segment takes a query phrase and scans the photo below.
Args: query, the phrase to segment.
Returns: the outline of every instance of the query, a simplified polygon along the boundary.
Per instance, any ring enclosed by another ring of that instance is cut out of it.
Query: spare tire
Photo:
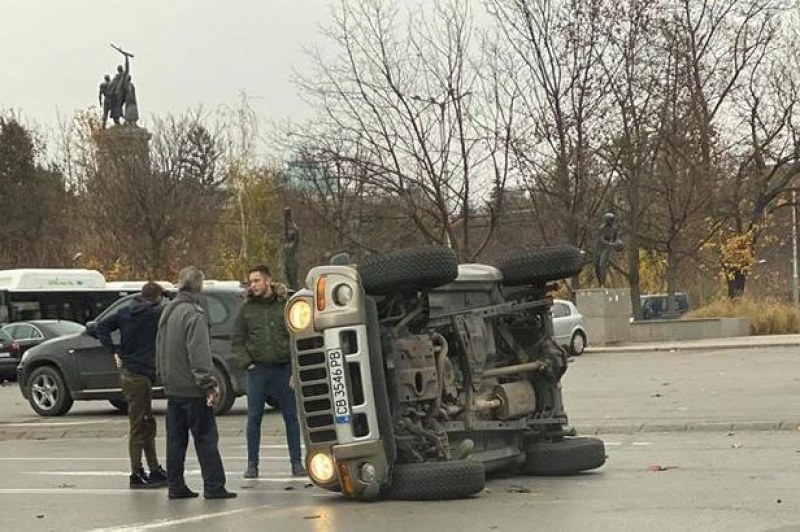
[[[400,500],[439,500],[465,498],[481,491],[485,486],[485,470],[482,463],[471,460],[456,460],[443,462],[430,462],[406,464],[396,464],[393,469],[392,480],[388,493],[389,498]]]
[[[554,476],[575,474],[597,468],[603,465],[606,459],[604,442],[598,438],[574,437],[556,441],[526,442],[524,449],[526,453],[526,462],[523,469],[524,473],[530,475]]]
[[[458,260],[452,249],[438,246],[404,249],[384,254],[370,255],[361,260],[357,267],[365,290],[370,295],[387,295],[401,291],[416,291],[434,288],[453,281],[458,276]]]
[[[570,245],[557,245],[534,250],[522,250],[513,252],[500,259],[498,266],[504,277],[503,284],[511,286],[529,284],[539,284],[576,276],[583,268],[583,257],[579,249]]]

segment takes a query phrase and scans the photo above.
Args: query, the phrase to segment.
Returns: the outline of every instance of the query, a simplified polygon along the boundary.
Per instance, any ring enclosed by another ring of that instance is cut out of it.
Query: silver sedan
[[[582,354],[587,344],[588,339],[582,315],[578,309],[572,302],[555,298],[552,308],[554,338],[558,344],[563,346],[571,355],[578,355]]]

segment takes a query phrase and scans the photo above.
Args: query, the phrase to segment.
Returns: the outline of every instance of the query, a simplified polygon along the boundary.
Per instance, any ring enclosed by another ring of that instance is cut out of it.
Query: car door
[[[75,359],[75,365],[77,369],[79,389],[97,392],[103,390],[120,390],[118,370],[112,355],[97,339],[88,332],[81,333],[79,345],[70,353]],[[101,315],[101,319],[131,304],[132,297],[126,297],[117,302]],[[112,334],[112,341],[118,345],[120,341],[120,332],[115,330]]]

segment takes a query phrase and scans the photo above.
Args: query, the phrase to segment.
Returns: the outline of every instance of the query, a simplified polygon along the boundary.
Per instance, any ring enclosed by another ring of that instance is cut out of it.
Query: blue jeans
[[[289,386],[291,374],[291,365],[287,363],[272,364],[268,363],[256,363],[254,367],[247,371],[247,398],[248,410],[247,431],[248,465],[258,466],[261,435],[261,424],[266,402],[268,396],[277,399],[283,418],[286,430],[286,437],[291,463],[301,463],[300,440],[300,432],[294,391]]]

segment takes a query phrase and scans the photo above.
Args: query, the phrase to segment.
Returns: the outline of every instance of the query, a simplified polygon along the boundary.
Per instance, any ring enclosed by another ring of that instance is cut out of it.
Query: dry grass
[[[800,333],[800,309],[789,304],[750,300],[748,299],[734,300],[722,299],[688,313],[685,317],[690,318],[735,317],[745,317],[749,319],[751,334],[756,335],[785,334]]]

